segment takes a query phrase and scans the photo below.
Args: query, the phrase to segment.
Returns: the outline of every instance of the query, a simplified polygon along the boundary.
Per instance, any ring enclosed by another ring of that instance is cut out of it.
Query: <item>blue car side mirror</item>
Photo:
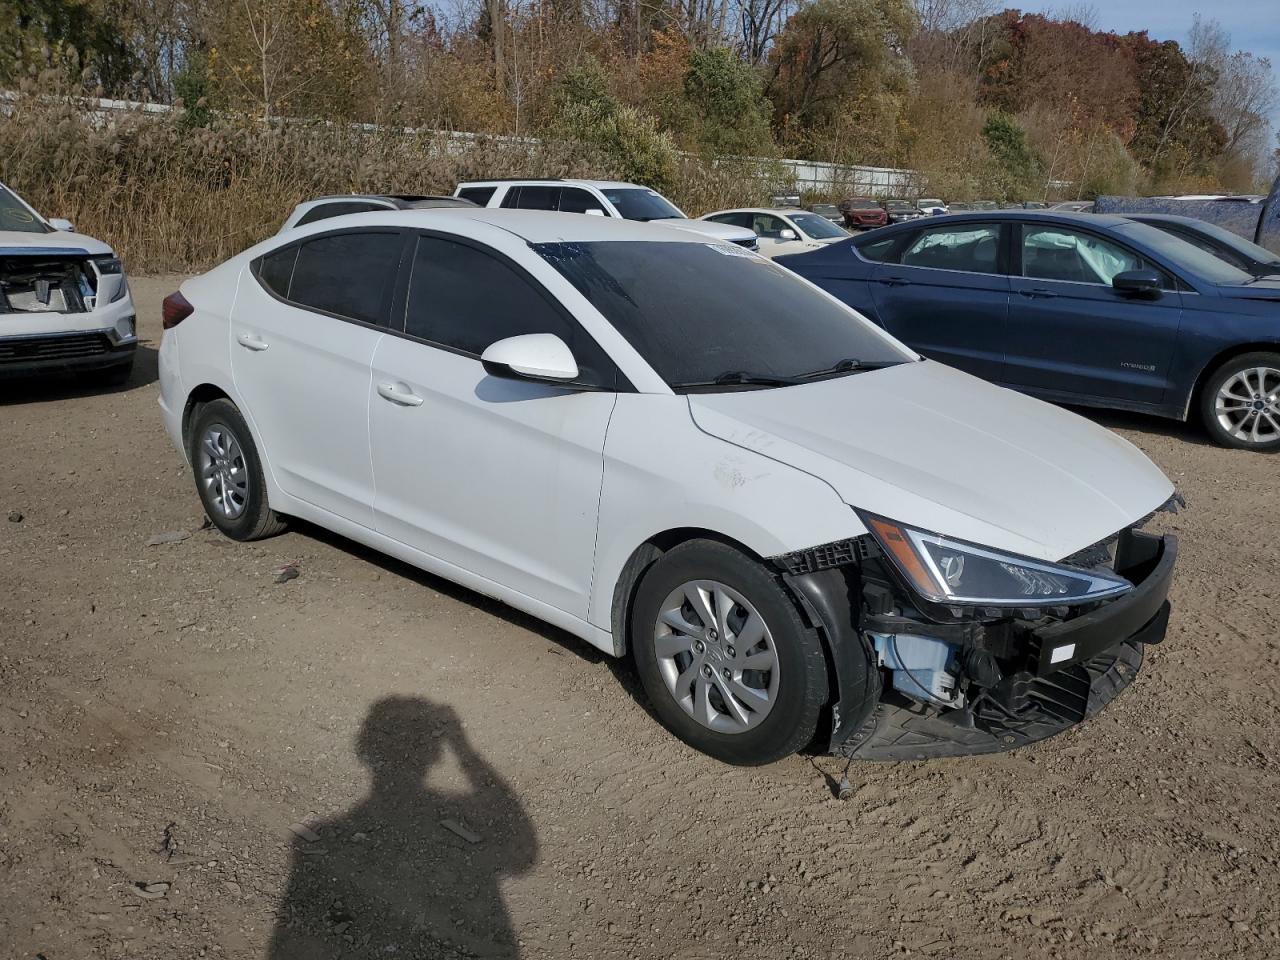
[[[1113,288],[1119,292],[1132,295],[1147,296],[1159,295],[1162,287],[1162,278],[1156,270],[1148,268],[1125,271],[1117,274],[1113,277],[1112,284]]]

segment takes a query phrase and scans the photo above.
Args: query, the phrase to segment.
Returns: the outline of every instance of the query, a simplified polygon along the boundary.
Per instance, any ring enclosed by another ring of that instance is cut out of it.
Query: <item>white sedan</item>
[[[753,764],[778,759],[811,743],[855,757],[935,756],[1003,749],[1051,735],[1092,714],[1134,678],[1145,644],[1163,637],[1174,543],[1136,528],[1172,497],[1171,483],[1131,444],[1073,414],[982,382],[916,354],[810,283],[746,250],[665,226],[559,213],[462,209],[368,213],[329,219],[275,236],[186,283],[166,300],[160,362],[161,406],[168,435],[192,466],[197,492],[211,521],[231,539],[255,540],[300,517],[535,615],[616,656],[631,655],[657,715],[682,740],[726,762]]]
[[[759,253],[771,258],[779,255],[799,253],[849,238],[852,234],[821,215],[793,207],[783,208],[741,208],[719,211],[703,216],[703,220],[751,229],[759,237]]]
[[[134,307],[121,262],[104,242],[74,232],[71,223],[57,219],[47,220],[12,191],[0,183],[0,379],[28,378],[71,373],[101,385],[122,385],[130,376],[137,345]]]

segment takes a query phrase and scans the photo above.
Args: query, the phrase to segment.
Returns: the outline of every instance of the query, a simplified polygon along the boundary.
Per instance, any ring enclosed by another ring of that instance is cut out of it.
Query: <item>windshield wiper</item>
[[[845,358],[830,367],[799,375],[793,379],[801,382],[846,373],[862,372],[871,370],[875,370],[897,365],[906,361],[899,360],[885,361],[865,361],[853,358]]]
[[[769,375],[737,370],[724,372],[709,380],[679,383],[674,385],[678,389],[706,389],[723,386],[789,386],[804,382],[799,378]]]

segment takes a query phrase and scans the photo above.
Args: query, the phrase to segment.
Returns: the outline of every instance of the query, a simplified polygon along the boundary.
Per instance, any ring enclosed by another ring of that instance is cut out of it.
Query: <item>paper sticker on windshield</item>
[[[760,260],[764,259],[748,249],[726,242],[721,243],[708,243],[704,245],[725,256],[739,257],[754,260]]]

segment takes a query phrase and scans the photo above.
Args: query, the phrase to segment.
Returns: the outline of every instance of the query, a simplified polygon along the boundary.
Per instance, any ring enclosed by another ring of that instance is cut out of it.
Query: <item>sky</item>
[[[1233,49],[1244,50],[1269,59],[1280,82],[1280,0],[1099,0],[1091,3],[1085,0],[1095,15],[1097,28],[1121,33],[1145,30],[1155,40],[1173,39],[1184,45],[1197,12],[1205,19],[1218,21],[1230,36]],[[1021,3],[1010,2],[1006,5],[1027,12],[1046,13],[1059,12],[1081,6],[1068,0],[1057,2],[1036,2],[1025,0]],[[1280,127],[1280,108],[1272,118],[1273,127]]]

